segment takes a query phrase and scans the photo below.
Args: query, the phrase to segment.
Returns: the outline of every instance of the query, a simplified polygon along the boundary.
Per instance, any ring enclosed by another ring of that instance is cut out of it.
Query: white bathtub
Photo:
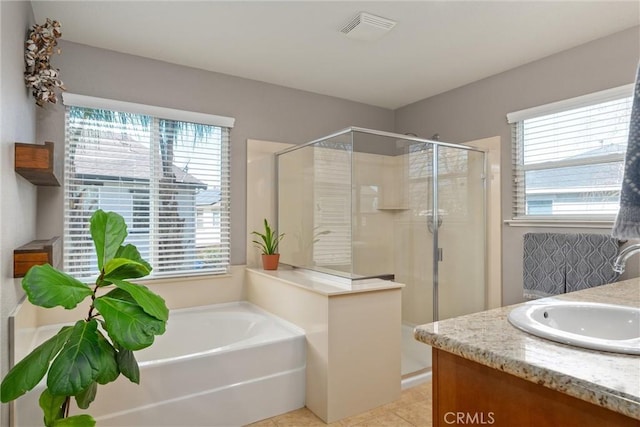
[[[239,302],[171,311],[166,334],[156,338],[154,346],[135,353],[140,366],[140,386],[135,385],[122,376],[116,382],[99,387],[96,399],[88,410],[96,419],[98,427],[115,426],[234,426],[243,425],[303,407],[305,402],[305,336],[301,329],[270,314],[247,302]],[[43,385],[16,401],[16,427],[42,425],[42,415],[37,403]],[[57,332],[60,325],[39,328],[37,341],[41,342]]]

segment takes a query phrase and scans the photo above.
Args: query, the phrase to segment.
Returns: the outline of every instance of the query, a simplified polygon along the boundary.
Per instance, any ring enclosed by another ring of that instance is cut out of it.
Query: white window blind
[[[507,115],[512,128],[514,177],[513,216],[515,220],[539,219],[550,220],[612,220],[617,212],[628,134],[631,105],[631,87],[625,87],[549,105]]]
[[[126,242],[136,245],[145,259],[154,267],[151,277],[223,273],[228,270],[230,249],[230,188],[229,127],[163,118],[145,114],[79,106],[67,106],[66,112],[64,242],[64,270],[75,277],[92,277],[98,272],[89,227],[89,219],[95,210],[115,211],[124,217],[129,233]]]

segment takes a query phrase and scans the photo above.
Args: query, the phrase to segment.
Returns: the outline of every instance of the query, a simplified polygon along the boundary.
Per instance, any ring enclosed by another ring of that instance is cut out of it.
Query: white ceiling
[[[640,2],[636,1],[475,1],[215,1],[32,1],[36,22],[43,22],[47,17],[60,20],[65,40],[328,95],[393,109],[484,78],[584,43],[640,24]],[[395,29],[374,43],[347,39],[339,30],[361,10],[397,21]]]

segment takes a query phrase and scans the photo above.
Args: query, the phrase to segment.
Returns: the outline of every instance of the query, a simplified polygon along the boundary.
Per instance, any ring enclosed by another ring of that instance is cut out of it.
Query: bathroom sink
[[[515,308],[508,315],[509,322],[514,326],[528,333],[557,342],[590,349],[619,353],[640,355],[640,308],[598,303],[555,301],[536,302],[534,301]]]

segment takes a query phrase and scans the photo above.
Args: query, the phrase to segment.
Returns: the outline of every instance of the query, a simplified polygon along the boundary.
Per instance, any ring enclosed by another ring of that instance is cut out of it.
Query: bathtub
[[[153,346],[135,353],[140,367],[140,385],[133,384],[121,375],[115,382],[99,387],[96,399],[87,412],[94,416],[98,427],[117,426],[239,426],[303,407],[305,403],[305,336],[301,329],[245,301],[171,311],[166,333],[156,338]],[[37,401],[45,384],[41,385],[15,402],[15,426],[31,426],[42,425],[42,416]],[[39,327],[33,347],[56,333],[62,325]],[[73,405],[72,414],[82,413]]]

